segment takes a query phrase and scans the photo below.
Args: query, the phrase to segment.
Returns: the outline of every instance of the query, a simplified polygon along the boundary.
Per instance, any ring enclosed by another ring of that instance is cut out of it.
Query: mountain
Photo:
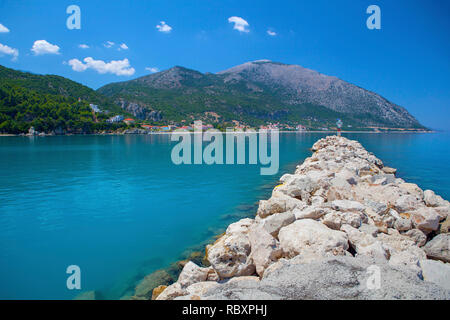
[[[26,133],[32,126],[39,132],[52,133],[87,133],[115,129],[121,125],[109,125],[105,120],[110,116],[103,112],[96,114],[91,110],[90,104],[96,104],[104,111],[114,110],[123,113],[123,110],[110,99],[85,86],[60,76],[48,75],[38,75],[19,71],[0,66],[0,133]]]
[[[167,70],[124,82],[113,83],[100,88],[98,92],[111,98],[125,109],[132,112],[128,106],[133,105],[134,109],[145,110],[149,113],[160,112],[161,120],[174,121],[198,119],[225,122],[237,121],[252,125],[256,125],[271,122],[281,122],[289,124],[300,123],[312,128],[327,126],[334,126],[337,118],[341,118],[345,124],[357,128],[379,127],[424,129],[424,128],[406,109],[391,102],[379,95],[337,78],[295,65],[291,65],[264,60],[260,60],[246,63],[215,74],[209,73],[204,74],[197,71],[177,66]]]

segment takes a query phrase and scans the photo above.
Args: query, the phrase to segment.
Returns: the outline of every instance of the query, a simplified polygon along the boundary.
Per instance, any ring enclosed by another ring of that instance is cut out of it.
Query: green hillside
[[[39,132],[89,133],[107,129],[114,129],[118,127],[107,123],[104,121],[115,112],[99,113],[94,117],[89,104],[96,104],[104,110],[122,111],[119,107],[112,103],[110,99],[104,97],[88,87],[62,77],[50,75],[37,75],[18,71],[0,66],[0,133],[27,133],[32,126]]]
[[[60,76],[54,75],[39,75],[31,73],[14,70],[0,65],[0,84],[8,84],[17,86],[36,91],[42,94],[60,95],[65,97],[69,97],[83,100],[93,104],[98,105],[101,109],[116,112],[121,112],[122,110],[108,98],[98,93],[94,90],[88,87],[76,82]]]

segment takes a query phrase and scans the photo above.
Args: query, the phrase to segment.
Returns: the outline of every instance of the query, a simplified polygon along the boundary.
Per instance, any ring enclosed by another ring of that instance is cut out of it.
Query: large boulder
[[[175,282],[175,283],[167,287],[157,296],[155,300],[172,300],[176,298],[176,297],[183,296],[188,294],[186,289],[181,286],[179,282]]]
[[[400,213],[409,211],[414,210],[420,206],[420,202],[417,199],[417,198],[411,195],[404,195],[400,197],[395,201],[395,209]]]
[[[280,192],[294,198],[298,198],[304,201],[308,201],[311,193],[318,189],[318,185],[307,175],[294,175],[283,184],[276,189],[277,192]]]
[[[427,241],[427,237],[423,232],[418,229],[411,229],[403,234],[411,238],[417,246],[421,247],[425,245]]]
[[[302,201],[292,197],[284,194],[280,192],[274,192],[271,198],[267,200],[260,200],[258,209],[257,213],[259,217],[264,218],[276,213],[280,213],[298,208],[302,209],[307,205]]]
[[[293,257],[299,254],[306,255],[322,256],[329,255],[344,255],[348,247],[348,240],[345,233],[331,229],[320,222],[310,219],[295,220],[295,222],[281,229],[278,236],[284,255],[288,257]]]
[[[249,235],[249,239],[251,248],[250,258],[256,269],[257,274],[261,276],[263,275],[265,269],[271,264],[281,257],[282,253],[279,243],[272,235],[267,232],[265,228],[261,225],[253,225],[250,229]]]
[[[427,206],[434,207],[444,206],[446,205],[446,201],[441,197],[440,196],[435,194],[434,191],[430,190],[425,190],[424,193],[424,200]]]
[[[377,236],[377,240],[381,241],[384,247],[388,249],[390,255],[389,262],[392,265],[397,266],[401,266],[406,267],[420,274],[419,261],[420,260],[426,259],[426,255],[423,249],[416,246],[415,242],[408,237],[404,235],[402,235],[397,231],[393,229],[389,229],[389,233],[387,234],[381,233]]]
[[[292,300],[368,300],[375,299],[392,300],[397,299],[426,300],[433,299],[446,300],[450,299],[449,291],[431,282],[424,282],[415,273],[400,267],[393,267],[387,264],[373,265],[371,261],[363,257],[357,258],[342,256],[337,256],[318,260],[310,263],[303,263],[300,257],[281,261],[278,267],[265,274],[261,281],[245,280],[234,282],[228,282],[210,289],[202,299],[223,300],[285,299]]]
[[[182,271],[179,276],[178,281],[182,287],[187,287],[197,282],[202,282],[207,280],[209,272],[209,268],[203,268],[190,261],[186,263],[182,270]]]
[[[450,262],[450,234],[446,233],[443,233],[436,236],[423,247],[428,258],[433,259],[441,260],[445,262]]]
[[[357,254],[357,256],[365,256],[370,258],[375,262],[379,261],[386,262],[389,258],[389,252],[385,246],[372,235],[361,231],[345,223],[340,229],[347,234],[350,245],[355,251]]]
[[[359,202],[355,201],[347,200],[335,200],[331,202],[331,207],[335,210],[344,212],[349,211],[363,212],[365,208],[364,205]]]
[[[439,223],[441,218],[434,208],[424,207],[420,207],[420,208],[412,212],[411,213],[413,223],[416,228],[422,231],[427,234],[435,230],[439,230]]]
[[[294,209],[293,212],[295,219],[317,219],[324,215],[326,212],[324,208],[313,206],[308,206],[308,207],[301,209]]]
[[[260,222],[264,229],[273,236],[276,237],[278,236],[278,233],[281,228],[290,224],[296,220],[295,216],[293,212],[291,211],[287,211],[285,212],[279,213],[271,215],[264,219],[261,219]]]
[[[251,249],[251,245],[248,235],[250,226],[254,223],[252,219],[244,219],[232,224],[227,229],[225,235],[218,239],[213,245],[207,246],[207,259],[218,275],[221,279],[228,278],[235,276],[252,275],[255,271],[255,267],[252,261],[249,257]]]
[[[419,199],[423,199],[424,195],[424,193],[422,189],[416,184],[412,183],[401,183],[400,185],[399,183],[399,188],[412,195]]]
[[[432,260],[420,260],[420,266],[422,270],[422,274],[425,281],[433,282],[434,283],[450,291],[450,263],[444,263],[440,261]]]

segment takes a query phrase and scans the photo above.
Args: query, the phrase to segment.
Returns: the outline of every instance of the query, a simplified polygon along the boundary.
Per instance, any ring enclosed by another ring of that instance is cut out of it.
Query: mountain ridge
[[[297,65],[274,62],[265,59],[247,62],[216,73],[205,73],[179,66],[127,81],[106,85],[96,90],[116,101],[120,100],[142,105],[161,112],[166,120],[178,121],[182,118],[201,118],[205,112],[217,112],[224,122],[236,120],[252,125],[276,121],[291,123],[298,122],[312,126],[330,126],[337,120],[332,118],[343,118],[347,123],[361,127],[424,128],[407,110],[376,93],[345,81],[337,77],[326,75],[314,70]],[[180,114],[181,118],[174,115],[176,109]]]

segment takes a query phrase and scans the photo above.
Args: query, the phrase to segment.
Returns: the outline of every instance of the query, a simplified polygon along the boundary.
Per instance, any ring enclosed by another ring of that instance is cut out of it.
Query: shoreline
[[[74,136],[114,136],[137,135],[143,136],[148,135],[166,135],[174,133],[172,132],[149,132],[147,133],[92,133],[62,134],[51,134],[39,135],[17,134],[0,134],[0,137],[51,137]],[[363,133],[372,134],[395,134],[399,133],[406,134],[417,134],[440,133],[444,133],[448,131],[428,130],[430,131],[406,131],[400,130],[398,131],[387,131],[383,132],[369,131],[341,131],[341,133],[346,134],[358,133],[359,134]],[[316,133],[331,134],[335,134],[337,131],[277,131],[280,133],[303,134]],[[220,132],[226,134],[233,134],[240,133],[242,132]],[[188,133],[194,133],[192,130]]]
[[[283,283],[276,283],[280,277],[285,280],[310,284],[310,278],[292,279],[291,269],[316,269],[343,265],[343,275],[351,265],[366,266],[377,265],[395,282],[405,274],[410,278],[401,280],[407,283],[408,290],[383,282],[383,299],[407,298],[419,292],[425,298],[435,299],[438,291],[438,299],[450,299],[450,285],[441,278],[450,275],[449,252],[436,255],[436,246],[442,245],[441,238],[448,239],[450,203],[428,190],[424,191],[416,185],[395,177],[396,169],[385,167],[380,160],[365,150],[358,142],[334,136],[321,139],[313,145],[314,154],[298,166],[295,174],[286,174],[280,179],[281,184],[274,188],[270,200],[261,200],[254,219],[245,218],[229,225],[225,233],[206,247],[204,260],[208,262],[209,266],[190,261],[185,263],[176,283],[159,285],[152,291],[152,299],[162,300],[181,299],[255,299],[263,297],[267,299],[281,299],[286,292]],[[267,289],[266,284],[270,282],[280,285],[278,294]],[[363,287],[364,298],[377,298],[376,294]],[[435,271],[436,267],[442,269],[440,278]],[[132,299],[150,298],[137,294]],[[297,292],[295,299],[301,299],[303,293]],[[303,231],[307,239],[297,238]],[[449,286],[446,290],[435,283],[442,284]],[[312,238],[308,238],[309,231],[316,235]],[[322,294],[326,294],[322,288],[316,288]],[[414,279],[421,273],[422,279]],[[342,155],[336,157],[336,152]]]

